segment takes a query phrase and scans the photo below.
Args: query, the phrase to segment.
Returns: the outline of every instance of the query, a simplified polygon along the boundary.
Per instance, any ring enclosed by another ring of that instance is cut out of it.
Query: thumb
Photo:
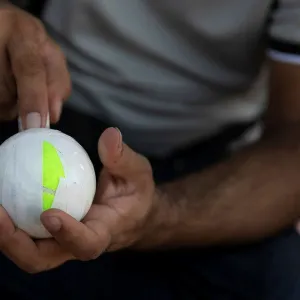
[[[98,144],[98,150],[101,161],[104,166],[108,171],[111,175],[123,178],[124,179],[134,179],[142,173],[148,172],[151,173],[151,167],[149,161],[143,156],[139,154],[134,151],[123,142],[121,132],[116,128],[109,128],[104,131],[100,137]]]

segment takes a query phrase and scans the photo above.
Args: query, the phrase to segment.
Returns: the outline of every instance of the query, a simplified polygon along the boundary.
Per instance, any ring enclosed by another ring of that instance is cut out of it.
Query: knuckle
[[[10,37],[15,40],[30,41],[41,42],[45,41],[46,31],[42,22],[38,19],[32,15],[25,12],[25,11],[12,7],[6,8],[6,11],[2,13],[5,14],[7,20],[10,20],[10,25],[14,34]]]
[[[24,258],[20,259],[19,257],[15,262],[18,266],[21,269],[27,273],[32,274],[36,274],[44,271],[47,270],[45,263],[38,258],[34,257],[36,258],[31,257],[31,258],[25,260]]]
[[[97,259],[103,252],[102,248],[97,247],[93,247],[85,251],[84,253],[80,254],[78,258],[82,261],[88,261]]]
[[[29,53],[27,54],[23,54],[22,57],[16,58],[14,63],[19,72],[23,74],[23,76],[33,77],[38,75],[44,71],[44,68],[40,58],[40,55],[36,52],[33,56],[33,53]]]
[[[66,64],[66,58],[63,52],[59,46],[53,41],[49,38],[47,36],[47,39],[43,44],[41,48],[41,51],[42,57],[46,63],[50,63],[54,60],[58,61],[63,64],[62,65]]]
[[[68,98],[69,98],[71,94],[72,88],[71,80],[70,79],[68,75],[67,83],[65,89],[63,101],[66,102]]]
[[[144,172],[148,174],[151,173],[152,175],[152,167],[149,161],[145,156],[139,155],[142,164],[144,169],[143,170]]]
[[[48,39],[43,45],[41,48],[41,53],[42,57],[46,62],[51,61],[52,57],[55,56],[60,55],[57,48],[58,48],[53,42]]]
[[[31,15],[24,13],[24,14],[19,14],[16,22],[16,26],[15,30],[19,32],[23,38],[30,38],[30,40],[34,41],[40,45],[44,43],[46,41],[47,35],[44,26],[41,21]]]
[[[13,32],[14,33],[10,35],[9,48],[13,53],[13,71],[17,71],[21,73],[25,76],[34,76],[42,72],[44,68],[43,63],[42,57],[43,51],[43,46],[47,40],[47,35],[45,30],[43,26],[40,21],[33,17],[22,12],[15,20],[14,25]]]
[[[20,267],[22,270],[30,274],[37,274],[45,270],[42,266],[41,264],[37,263],[23,263]]]
[[[12,9],[12,7],[8,5],[2,5],[0,9],[0,14],[1,26],[3,23],[3,25],[7,24],[11,24],[14,19],[15,21],[16,13],[15,9]]]

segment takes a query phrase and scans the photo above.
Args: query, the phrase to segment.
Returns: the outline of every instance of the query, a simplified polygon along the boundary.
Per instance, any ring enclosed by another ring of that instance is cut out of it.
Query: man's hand
[[[158,198],[152,176],[152,171],[149,163],[146,158],[136,153],[123,143],[121,134],[117,129],[109,128],[101,136],[99,142],[99,154],[104,167],[100,176],[98,189],[92,207],[82,222],[78,222],[68,215],[61,211],[52,209],[43,213],[41,219],[48,231],[53,235],[54,239],[33,241],[28,235],[14,226],[4,209],[0,208],[0,250],[9,258],[25,271],[33,273],[53,268],[71,259],[88,260],[96,258],[105,251],[113,251],[135,245],[147,231],[147,236],[153,225],[153,215],[157,210]]]
[[[70,90],[70,80],[64,56],[59,48],[47,35],[43,26],[40,21],[29,14],[9,4],[0,3],[0,120],[12,119],[18,115],[21,117],[23,128],[36,127],[45,127],[48,115],[50,115],[51,122],[57,122],[59,118],[63,102],[68,97]]]

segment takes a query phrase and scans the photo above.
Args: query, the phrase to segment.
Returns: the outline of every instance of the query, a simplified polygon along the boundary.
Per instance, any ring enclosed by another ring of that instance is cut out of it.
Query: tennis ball
[[[49,232],[45,229],[40,220],[41,213],[51,208],[56,208],[64,211],[79,221],[86,215],[92,203],[95,194],[96,186],[96,178],[94,168],[86,152],[74,139],[67,135],[55,130],[54,129],[30,129],[19,133],[6,140],[0,147],[0,203],[6,210],[17,227],[25,231],[31,236],[35,238],[47,238],[51,236]]]

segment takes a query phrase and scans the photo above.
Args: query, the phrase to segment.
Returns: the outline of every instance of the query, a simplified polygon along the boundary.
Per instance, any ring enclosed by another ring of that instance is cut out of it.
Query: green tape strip
[[[54,200],[55,194],[59,184],[61,178],[65,178],[65,172],[58,153],[55,147],[51,143],[44,141],[43,144],[43,161],[42,166],[43,172],[42,177],[43,175],[43,209],[44,211],[51,208]]]

